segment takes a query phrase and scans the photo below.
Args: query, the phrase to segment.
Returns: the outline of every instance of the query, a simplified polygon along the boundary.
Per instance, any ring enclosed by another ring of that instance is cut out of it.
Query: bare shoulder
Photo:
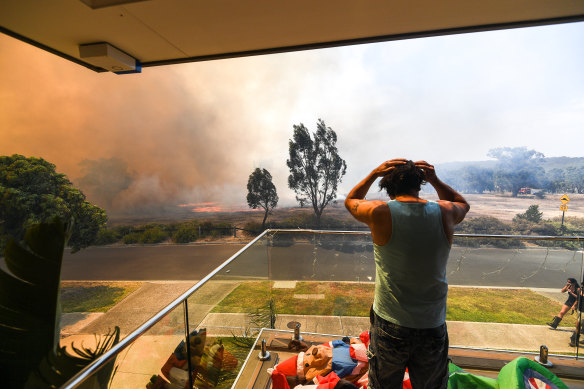
[[[348,210],[353,216],[359,220],[368,224],[372,222],[376,219],[385,215],[389,212],[389,208],[385,202],[378,200],[372,200],[372,201],[361,199],[351,199],[344,202]]]
[[[442,213],[446,218],[450,222],[457,224],[461,222],[469,211],[470,207],[467,203],[463,203],[455,202],[444,200],[438,200],[438,203],[441,209]]]

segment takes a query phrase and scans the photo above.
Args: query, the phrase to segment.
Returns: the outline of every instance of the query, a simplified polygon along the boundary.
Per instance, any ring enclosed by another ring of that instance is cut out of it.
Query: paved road
[[[73,254],[67,251],[64,256],[62,271],[62,280],[200,280],[243,247],[243,244],[207,244],[205,245],[162,245],[140,246],[102,247],[90,247]]]
[[[72,255],[65,254],[62,276],[64,280],[197,280],[202,278],[244,246],[237,244],[219,245],[171,245],[89,248]],[[567,277],[580,278],[582,266],[582,253],[560,249],[547,249],[538,247],[521,249],[476,248],[472,249],[453,247],[447,270],[449,283],[453,285],[477,285],[507,287],[561,288]],[[261,243],[247,250],[220,274],[228,278],[249,277],[270,278],[276,280],[317,280],[365,282],[373,280],[374,272],[373,253],[364,246],[317,246],[306,243],[269,247]],[[419,272],[424,269],[412,269]]]

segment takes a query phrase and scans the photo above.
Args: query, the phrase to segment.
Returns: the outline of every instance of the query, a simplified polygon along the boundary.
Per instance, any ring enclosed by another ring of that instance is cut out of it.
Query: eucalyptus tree
[[[276,188],[272,181],[272,175],[265,169],[256,168],[249,176],[247,187],[248,190],[247,199],[248,204],[252,209],[263,208],[265,212],[262,224],[262,230],[264,230],[266,221],[269,214],[271,213],[272,209],[276,207],[279,199],[277,193]]]
[[[290,172],[288,179],[288,185],[296,194],[296,198],[302,207],[306,202],[312,205],[316,218],[316,223],[319,228],[321,216],[326,206],[335,199],[338,186],[346,172],[346,163],[339,155],[336,144],[337,138],[335,131],[325,125],[323,119],[318,119],[316,131],[312,135],[302,123],[293,126],[294,130],[293,137],[289,142],[289,158],[287,162]]]

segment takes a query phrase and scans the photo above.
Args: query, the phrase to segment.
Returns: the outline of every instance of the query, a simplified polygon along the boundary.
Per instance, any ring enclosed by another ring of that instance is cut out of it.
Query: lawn
[[[336,316],[356,316],[367,317],[374,293],[374,285],[369,283],[311,282],[298,282],[293,289],[270,289],[271,282],[263,281],[243,282],[213,309],[213,312],[252,312],[266,307],[270,298],[274,300],[277,314],[317,315]],[[449,290],[447,308],[447,320],[464,321],[545,325],[559,310],[562,304],[527,289],[451,288]],[[562,326],[574,326],[569,314],[562,322]]]
[[[107,282],[103,283],[95,282],[63,282],[61,286],[61,304],[63,313],[80,312],[106,312],[139,287],[143,283],[135,282]]]

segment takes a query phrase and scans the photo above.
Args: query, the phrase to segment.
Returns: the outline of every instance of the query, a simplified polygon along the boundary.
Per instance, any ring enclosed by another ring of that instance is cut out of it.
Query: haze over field
[[[45,158],[73,180],[89,198],[112,214],[169,212],[181,204],[194,208],[234,209],[245,207],[246,182],[254,167],[268,168],[273,177],[282,206],[295,204],[293,192],[288,189],[286,159],[294,124],[303,123],[313,131],[319,117],[337,132],[339,153],[347,161],[347,172],[337,194],[342,198],[360,178],[385,159],[396,157],[427,160],[432,163],[486,160],[489,148],[526,146],[550,156],[583,157],[584,130],[584,22],[560,25],[420,39],[144,69],[142,74],[121,76],[96,73],[6,36],[0,34],[0,155],[20,154]]]

